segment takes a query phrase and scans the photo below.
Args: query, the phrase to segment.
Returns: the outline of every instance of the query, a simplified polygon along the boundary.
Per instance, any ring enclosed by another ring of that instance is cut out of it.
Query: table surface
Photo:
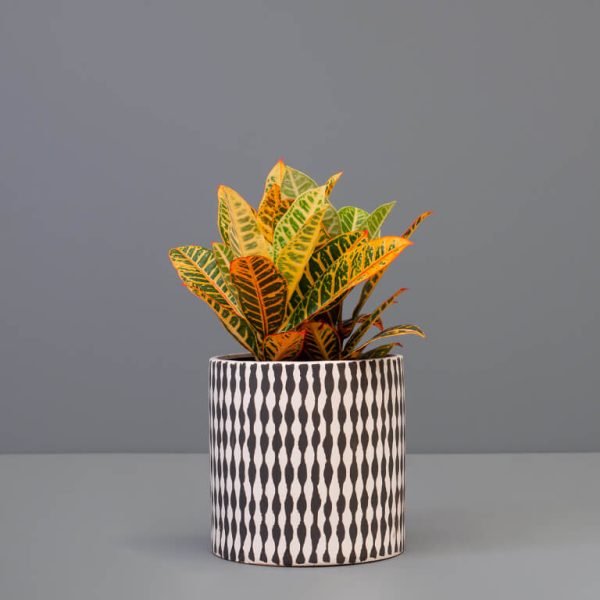
[[[215,558],[209,551],[208,461],[206,455],[10,455],[0,456],[0,596],[1,600],[178,599],[229,598],[327,598],[478,599],[600,599],[600,454],[426,455],[409,455],[407,478],[407,550],[401,557],[360,566],[292,569],[241,565]]]

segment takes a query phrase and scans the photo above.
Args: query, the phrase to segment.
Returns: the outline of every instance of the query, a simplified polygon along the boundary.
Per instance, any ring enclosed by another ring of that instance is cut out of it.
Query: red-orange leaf
[[[327,323],[319,321],[310,321],[305,324],[304,328],[306,335],[304,347],[304,351],[311,360],[335,360],[339,358],[340,348],[340,340],[338,335],[334,328]]]
[[[263,256],[254,255],[235,258],[230,264],[230,274],[232,282],[236,289],[238,301],[246,318],[262,336],[276,332],[284,316],[286,296],[286,283],[270,259]]]
[[[288,331],[290,332],[278,333],[267,336],[264,343],[264,355],[266,360],[274,361],[291,360],[295,358],[302,352],[305,335],[305,331]]]

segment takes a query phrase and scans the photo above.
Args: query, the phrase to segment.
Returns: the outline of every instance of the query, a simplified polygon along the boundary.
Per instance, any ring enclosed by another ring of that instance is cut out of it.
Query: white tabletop
[[[168,599],[249,598],[347,598],[457,599],[598,600],[600,596],[600,454],[442,455],[411,455],[408,460],[407,493],[407,550],[402,557],[360,566],[297,569],[248,566],[226,562],[209,554],[208,464],[206,455],[146,455],[0,455],[0,600]]]

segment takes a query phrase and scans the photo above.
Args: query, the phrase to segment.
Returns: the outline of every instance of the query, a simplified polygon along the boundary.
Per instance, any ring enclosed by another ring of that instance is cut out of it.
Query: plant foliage
[[[168,253],[173,266],[187,289],[206,302],[232,336],[258,360],[339,360],[388,356],[399,343],[389,339],[408,334],[426,337],[419,327],[409,324],[384,327],[382,314],[406,289],[401,288],[372,311],[362,312],[377,284],[388,267],[412,242],[410,237],[431,212],[421,214],[401,236],[381,236],[381,228],[396,202],[384,203],[371,213],[361,208],[347,206],[337,209],[330,203],[330,196],[342,173],[335,174],[324,185],[318,185],[311,177],[279,161],[268,174],[257,211],[236,191],[223,185],[218,188],[217,222],[222,242],[213,242],[211,250],[200,246],[183,246],[171,249]],[[352,290],[362,285],[358,299],[350,317],[344,318],[343,302]],[[372,327],[377,331],[370,339],[363,340]]]

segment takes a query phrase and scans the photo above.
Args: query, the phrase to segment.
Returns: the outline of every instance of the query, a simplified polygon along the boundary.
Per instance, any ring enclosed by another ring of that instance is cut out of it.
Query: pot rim
[[[260,361],[253,358],[251,354],[242,353],[240,354],[230,354],[210,357],[209,361],[216,361],[239,364],[239,363],[264,365],[265,364],[277,364],[286,365],[299,364],[304,365],[357,363],[392,360],[397,359],[403,360],[403,354],[394,354],[386,357],[368,358],[348,359],[326,360],[315,360],[311,361],[305,360],[266,361]]]

